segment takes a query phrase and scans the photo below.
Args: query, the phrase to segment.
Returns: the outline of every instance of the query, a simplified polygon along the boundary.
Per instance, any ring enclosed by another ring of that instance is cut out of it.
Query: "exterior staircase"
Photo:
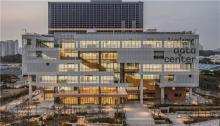
[[[95,69],[99,69],[99,71],[106,71],[106,68],[101,65],[97,63],[92,63],[89,61],[85,59],[80,57],[80,59],[84,65],[85,65],[91,68]]]
[[[147,88],[149,90],[155,90],[156,89],[156,85],[152,83],[156,82],[155,81],[155,80],[144,79],[143,82],[143,86]],[[127,75],[126,77],[126,81],[129,83],[131,83],[131,86],[135,86],[136,87],[140,85],[140,79],[137,79],[131,76]]]

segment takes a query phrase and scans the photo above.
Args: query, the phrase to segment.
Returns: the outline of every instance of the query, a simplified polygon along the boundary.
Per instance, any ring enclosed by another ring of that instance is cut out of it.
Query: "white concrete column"
[[[161,104],[164,104],[164,87],[161,87]]]
[[[190,87],[189,90],[189,103],[191,103],[192,95],[192,87]]]
[[[140,77],[140,104],[143,104],[143,74],[141,74]]]
[[[31,80],[31,76],[28,75],[27,82],[29,86],[29,102],[33,101],[32,100],[32,89]]]

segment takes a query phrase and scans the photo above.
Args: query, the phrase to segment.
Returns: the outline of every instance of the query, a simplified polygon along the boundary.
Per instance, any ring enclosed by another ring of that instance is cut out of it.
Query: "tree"
[[[5,84],[10,83],[14,83],[19,79],[18,76],[17,76],[13,74],[0,74],[0,81],[4,83]]]
[[[21,63],[22,61],[22,55],[21,54],[18,54],[14,55],[10,55],[2,57],[1,58],[1,62],[14,63]]]

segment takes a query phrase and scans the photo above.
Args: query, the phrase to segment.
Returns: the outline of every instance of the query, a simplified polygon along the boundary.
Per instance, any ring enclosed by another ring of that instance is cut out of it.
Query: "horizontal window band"
[[[70,31],[74,30],[79,31],[94,30],[100,31],[104,30],[108,31],[115,30],[119,30],[123,31],[123,30],[127,31],[132,30],[144,30],[141,28],[99,28],[93,29],[79,28],[48,28],[49,31]]]

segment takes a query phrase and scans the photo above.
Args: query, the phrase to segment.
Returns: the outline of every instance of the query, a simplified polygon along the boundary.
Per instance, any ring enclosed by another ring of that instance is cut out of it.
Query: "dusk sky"
[[[204,47],[206,49],[213,49],[220,48],[220,0],[213,1],[205,0],[201,1],[197,0],[190,1],[190,0],[185,1],[175,0],[170,1],[166,0],[147,1],[143,0],[144,2],[144,29],[155,28],[161,31],[193,31],[200,35],[200,42]],[[43,0],[38,1],[28,0],[23,1],[19,0],[0,0],[1,2],[1,27],[1,40],[6,40],[17,39],[21,42],[21,34],[23,34],[25,28],[29,32],[33,32],[41,34],[47,34],[48,22],[48,18],[47,1]],[[74,1],[83,1],[81,0],[71,0]]]

